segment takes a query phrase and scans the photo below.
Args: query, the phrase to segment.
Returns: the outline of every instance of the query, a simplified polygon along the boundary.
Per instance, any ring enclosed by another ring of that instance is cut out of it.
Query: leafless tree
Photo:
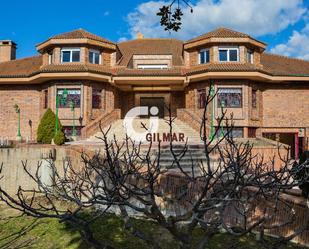
[[[23,162],[23,168],[37,185],[37,189],[26,190],[20,186],[16,196],[12,196],[0,187],[0,199],[11,207],[31,216],[39,218],[46,217],[58,219],[62,222],[67,222],[77,227],[85,241],[94,248],[113,248],[109,242],[98,241],[93,235],[90,224],[108,211],[114,212],[119,211],[127,229],[135,236],[147,243],[150,248],[162,248],[157,239],[135,227],[130,218],[137,216],[152,220],[171,234],[181,249],[193,248],[193,232],[197,229],[202,229],[203,235],[196,248],[201,249],[205,247],[213,236],[223,230],[238,237],[254,231],[259,233],[262,241],[265,231],[283,227],[291,224],[295,215],[291,206],[280,197],[284,191],[298,185],[302,179],[295,180],[294,177],[307,163],[293,167],[288,155],[281,155],[282,165],[278,170],[275,166],[275,159],[265,163],[263,158],[256,157],[252,150],[253,146],[249,143],[239,143],[232,137],[233,125],[232,117],[228,117],[223,109],[217,120],[215,134],[209,135],[208,116],[210,104],[215,99],[209,92],[206,98],[200,132],[202,144],[198,147],[203,150],[204,160],[199,161],[192,157],[190,170],[183,168],[183,159],[190,154],[190,146],[187,142],[179,147],[172,139],[167,147],[170,152],[172,160],[171,165],[163,165],[161,157],[164,146],[159,142],[145,146],[128,138],[118,141],[115,135],[111,142],[108,137],[109,130],[105,132],[101,128],[103,145],[102,152],[92,156],[82,155],[83,163],[82,167],[78,167],[69,161],[65,162],[61,170],[51,164],[54,173],[52,184],[47,185],[41,180],[39,163],[35,174],[29,171],[27,162]],[[306,228],[301,226],[291,235],[277,239],[277,243],[283,243],[297,236]],[[176,178],[181,182],[176,192],[165,183]],[[278,212],[282,209],[286,210],[287,215],[284,220],[276,219]],[[169,125],[171,134],[173,134],[174,120],[171,114],[166,121]],[[69,206],[59,205],[59,202],[67,202]],[[82,214],[91,210],[88,216]]]

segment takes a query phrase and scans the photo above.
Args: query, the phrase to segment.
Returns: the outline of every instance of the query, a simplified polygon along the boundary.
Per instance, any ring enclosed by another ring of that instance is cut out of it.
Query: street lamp
[[[21,141],[22,139],[20,127],[20,108],[16,103],[14,106],[15,111],[18,115],[18,129],[17,136],[17,140]]]
[[[64,89],[60,97],[59,95],[58,97],[58,93],[56,93],[56,116],[55,129],[55,133],[56,135],[59,129],[59,118],[58,113],[60,101],[62,105],[65,105],[67,98],[68,94],[68,90],[66,89]]]
[[[75,119],[75,105],[73,101],[71,101],[70,104],[70,108],[72,112],[73,116],[73,123],[72,136],[75,137],[76,135]]]
[[[210,140],[212,140],[214,138],[215,134],[214,120],[215,114],[215,102],[214,98],[215,94],[215,88],[212,82],[211,81],[210,90],[210,97],[213,98],[212,103],[211,117],[210,124]]]
[[[225,102],[223,99],[220,103],[221,105],[221,110],[223,116],[223,110],[225,107]],[[221,136],[224,137],[224,129],[222,125],[221,126]]]

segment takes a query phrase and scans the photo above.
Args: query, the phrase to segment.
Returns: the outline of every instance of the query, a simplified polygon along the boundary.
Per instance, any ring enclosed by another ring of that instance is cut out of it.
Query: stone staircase
[[[135,132],[139,133],[144,139],[143,141],[136,139],[134,135],[130,134],[129,129],[124,125],[123,119],[120,119],[110,124],[110,130],[108,126],[103,129],[105,133],[109,129],[107,136],[109,140],[113,140],[114,136],[118,141],[124,140],[127,133],[130,138],[139,142],[140,141],[144,144],[149,144],[149,141],[146,140],[146,134],[151,133],[152,135],[147,137],[152,140],[153,143],[157,143],[160,138],[162,144],[169,142],[167,141],[162,141],[170,134],[170,128],[164,119],[158,119],[158,127],[157,131],[151,128],[149,119],[134,119],[132,123],[133,128]],[[173,141],[176,143],[183,143],[187,141],[188,144],[197,144],[202,143],[198,132],[178,119],[174,120],[172,133],[176,135],[175,136]],[[85,142],[90,143],[100,143],[103,141],[99,138],[103,136],[101,132],[97,132],[97,133],[85,140]],[[183,140],[181,141],[182,135],[183,133]],[[153,133],[157,133],[154,136]]]
[[[200,175],[200,167],[206,167],[206,158],[204,152],[204,148],[198,132],[180,120],[176,118],[173,123],[172,133],[175,133],[176,138],[173,142],[173,150],[177,156],[183,151],[186,141],[187,143],[188,149],[184,156],[181,158],[180,163],[181,168],[188,174],[192,174],[192,165],[193,169],[194,175]],[[111,123],[109,127],[105,127],[102,131],[107,132],[107,138],[111,141],[115,139],[120,143],[125,141],[126,133],[133,141],[135,136],[130,136],[126,126],[122,118]],[[169,141],[161,141],[160,163],[162,167],[171,170],[169,171],[179,172],[180,170],[175,163],[174,158],[170,150],[170,146]],[[157,146],[158,142],[158,138],[163,140],[164,134],[170,134],[170,128],[165,119],[158,119],[158,129],[155,131],[156,135],[152,135],[153,142],[151,152],[152,159],[158,156],[158,151]],[[143,136],[146,137],[146,134],[155,132],[150,126],[150,119],[135,119],[131,122],[135,132],[143,133]],[[99,148],[103,143],[101,139],[102,135],[102,132],[98,132],[85,140],[77,141],[73,143],[86,145],[90,149],[95,150]],[[145,141],[135,141],[137,145],[140,142],[141,142],[141,154],[146,153],[149,147],[149,141],[145,140]],[[216,164],[217,160],[215,156],[211,156],[211,164],[213,168]],[[184,135],[183,141],[179,141],[179,133]]]
[[[182,158],[179,160],[179,164],[183,171],[191,175],[193,172],[195,176],[201,175],[201,168],[207,169],[207,162],[206,157],[204,151],[204,146],[201,144],[189,144],[186,153],[181,157],[184,147],[184,145],[178,144],[173,146],[173,151],[177,158]],[[169,146],[162,146],[160,156],[160,163],[163,167],[171,170],[177,172],[181,171],[176,164],[173,156]],[[214,154],[210,156],[210,163],[213,170],[217,164],[218,160],[217,155]],[[156,155],[156,152],[153,153]]]

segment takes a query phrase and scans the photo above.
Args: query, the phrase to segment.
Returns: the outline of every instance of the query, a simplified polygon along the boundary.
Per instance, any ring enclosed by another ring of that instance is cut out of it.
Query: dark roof
[[[50,38],[49,40],[52,39],[90,39],[98,41],[107,43],[114,44],[113,42],[99,36],[89,32],[83,29],[79,29],[72,31],[56,35]]]
[[[119,50],[122,56],[118,62],[119,66],[128,66],[133,55],[172,55],[173,62],[173,66],[179,66],[183,65],[182,52],[183,54],[183,42],[179,40],[175,39],[152,39],[144,38],[142,39],[138,39],[120,43],[118,45]]]
[[[263,66],[263,70],[267,71],[269,74],[281,76],[305,76],[303,75],[309,76],[309,61],[287,57],[285,56],[276,55],[267,53],[262,53],[261,56],[261,63]]]

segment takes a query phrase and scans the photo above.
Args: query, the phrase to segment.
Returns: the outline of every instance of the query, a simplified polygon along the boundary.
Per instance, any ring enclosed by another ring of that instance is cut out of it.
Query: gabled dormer
[[[247,63],[256,65],[260,65],[260,57],[261,53],[265,50],[266,44],[253,38],[247,34],[239,32],[225,28],[219,28],[215,30],[185,42],[184,46],[185,54],[185,60],[187,66],[193,66],[201,64],[216,63]]]
[[[43,55],[43,65],[60,64],[83,64],[87,63],[108,66],[112,66],[115,62],[114,56],[115,58],[116,45],[112,42],[106,39],[91,33],[82,29],[72,31],[57,35],[50,38],[42,43],[38,44],[37,47],[38,52]]]

